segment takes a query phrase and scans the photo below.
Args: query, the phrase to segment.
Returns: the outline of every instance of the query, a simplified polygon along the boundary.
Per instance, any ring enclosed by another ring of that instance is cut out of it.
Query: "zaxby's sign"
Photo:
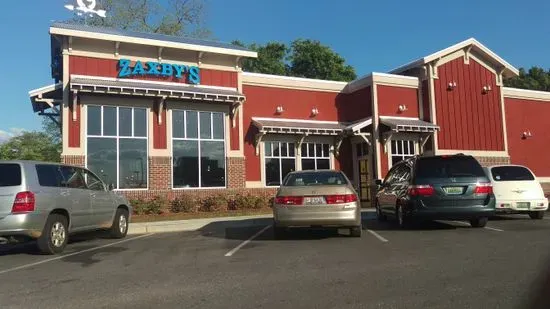
[[[189,84],[200,84],[200,69],[195,66],[191,66],[153,62],[147,62],[143,63],[137,60],[133,66],[131,61],[127,59],[121,59],[118,64],[119,71],[118,76],[119,78],[128,77],[139,75],[143,76],[145,75],[167,77],[174,77],[180,79],[185,78]]]

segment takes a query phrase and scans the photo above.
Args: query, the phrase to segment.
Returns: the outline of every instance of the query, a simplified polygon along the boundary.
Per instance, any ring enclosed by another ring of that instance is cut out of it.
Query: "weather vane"
[[[106,11],[104,10],[97,10],[95,9],[97,4],[95,0],[77,0],[77,6],[69,4],[64,6],[69,10],[74,11],[75,11],[78,16],[86,15],[93,16],[94,14],[104,18],[106,17]]]

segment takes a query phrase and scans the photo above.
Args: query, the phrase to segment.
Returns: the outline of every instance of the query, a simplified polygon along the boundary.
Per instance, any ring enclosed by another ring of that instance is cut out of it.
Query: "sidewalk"
[[[199,219],[180,220],[168,221],[145,222],[141,223],[130,223],[128,234],[138,234],[153,233],[170,232],[193,231],[199,230],[210,224],[218,222],[223,223],[225,225],[233,227],[247,225],[257,225],[264,224],[272,218],[272,214],[267,214],[263,215],[244,216],[228,217],[222,217]],[[374,212],[374,209],[362,209],[362,213],[369,213]]]

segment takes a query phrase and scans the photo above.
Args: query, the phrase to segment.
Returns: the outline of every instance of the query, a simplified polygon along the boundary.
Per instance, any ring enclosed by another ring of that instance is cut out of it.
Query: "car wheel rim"
[[[121,215],[119,219],[119,229],[120,233],[124,234],[127,228],[127,221],[125,215]]]
[[[65,228],[63,224],[59,222],[55,222],[52,227],[51,232],[51,240],[52,244],[56,247],[61,247],[64,243],[66,239],[66,232]]]

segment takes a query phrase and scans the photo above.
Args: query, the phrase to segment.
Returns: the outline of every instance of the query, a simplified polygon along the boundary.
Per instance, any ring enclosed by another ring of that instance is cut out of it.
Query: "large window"
[[[330,148],[329,144],[313,143],[303,143],[301,147],[301,156],[302,170],[311,170],[330,169]]]
[[[221,187],[225,187],[226,183],[225,178],[225,163],[224,114],[217,112],[202,112],[186,110],[172,110],[173,172],[173,188]]]
[[[415,142],[411,140],[391,140],[391,156],[392,166],[405,159],[412,157],[416,154],[415,146]]]
[[[147,129],[147,112],[146,108],[104,106],[95,106],[89,105],[87,109],[87,167],[97,175],[107,184],[111,184],[118,189],[132,189],[147,188],[148,172]]]
[[[264,142],[265,152],[265,178],[267,186],[279,186],[288,173],[295,170],[295,144],[291,142]]]

